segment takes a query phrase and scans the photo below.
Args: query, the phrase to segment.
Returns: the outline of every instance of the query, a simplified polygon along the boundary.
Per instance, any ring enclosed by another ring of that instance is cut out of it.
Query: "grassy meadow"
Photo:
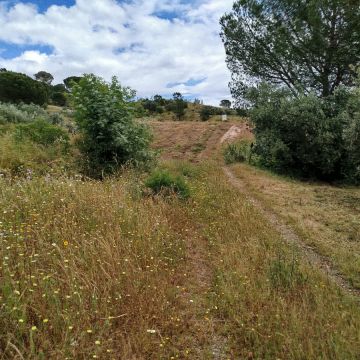
[[[0,137],[2,146],[1,169],[9,165],[11,159],[19,159],[25,169],[34,167],[33,173],[8,171],[0,177],[0,307],[0,359],[332,359],[358,359],[360,354],[360,313],[358,299],[344,293],[318,269],[307,262],[297,249],[287,245],[242,192],[231,186],[221,170],[223,164],[218,155],[220,138],[231,125],[218,123],[198,124],[191,129],[200,135],[191,139],[189,123],[154,123],[155,134],[154,147],[160,150],[163,158],[157,167],[182,178],[190,189],[190,199],[181,199],[175,196],[152,195],[144,188],[148,173],[125,169],[117,175],[102,181],[84,179],[76,173],[76,153],[72,150],[65,155],[53,147],[35,146],[31,141],[14,145],[9,131],[4,131]],[[357,189],[343,189],[319,185],[309,185],[282,179],[244,165],[236,165],[233,169],[254,194],[286,218],[317,249],[330,257],[343,273],[357,284],[356,259],[359,214],[355,204],[359,194]]]

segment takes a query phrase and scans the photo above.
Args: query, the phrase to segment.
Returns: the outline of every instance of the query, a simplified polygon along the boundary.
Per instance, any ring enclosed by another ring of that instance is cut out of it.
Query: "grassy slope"
[[[190,165],[188,161],[172,161],[161,164],[172,172],[185,175],[193,196],[187,203],[176,199],[149,198],[142,195],[142,174],[124,173],[121,177],[103,182],[83,182],[59,178],[45,179],[36,176],[32,181],[0,179],[0,255],[0,297],[0,348],[5,359],[24,358],[61,358],[86,359],[90,358],[157,359],[185,358],[196,359],[229,358],[289,359],[357,359],[360,353],[360,312],[357,301],[344,294],[315,268],[309,266],[292,248],[288,246],[238,190],[230,187],[217,162],[207,159],[224,129],[200,129],[194,144],[190,145],[188,124],[169,123],[166,131],[170,134],[174,125],[179,126],[167,142],[163,135],[157,137],[157,147],[165,148],[164,158],[176,156],[203,163]],[[263,173],[247,178],[255,184],[257,178],[270,181],[271,177]],[[192,151],[197,142],[206,150]],[[318,208],[324,213],[332,206]],[[178,140],[182,148],[173,150]]]
[[[360,190],[357,188],[335,187],[324,184],[315,184],[290,180],[244,165],[239,165],[234,169],[239,178],[243,179],[256,195],[264,201],[273,209],[291,223],[306,242],[322,254],[330,258],[340,271],[352,282],[353,286],[360,288],[360,242]]]

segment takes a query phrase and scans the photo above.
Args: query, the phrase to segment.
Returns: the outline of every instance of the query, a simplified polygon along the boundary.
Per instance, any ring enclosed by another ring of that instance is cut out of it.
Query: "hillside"
[[[200,359],[247,358],[355,358],[358,353],[360,318],[358,303],[360,284],[357,271],[357,248],[359,209],[353,206],[359,199],[359,189],[343,189],[322,184],[302,183],[275,176],[243,164],[224,166],[221,154],[227,143],[252,138],[251,130],[244,120],[227,122],[176,122],[178,121],[148,121],[154,132],[153,148],[161,152],[159,168],[184,178],[192,196],[186,201],[175,197],[149,196],[143,189],[148,174],[125,170],[118,176],[102,181],[87,181],[56,174],[9,177],[1,177],[0,198],[2,209],[0,228],[2,265],[0,269],[2,306],[0,344],[5,359],[38,358],[178,358]]]

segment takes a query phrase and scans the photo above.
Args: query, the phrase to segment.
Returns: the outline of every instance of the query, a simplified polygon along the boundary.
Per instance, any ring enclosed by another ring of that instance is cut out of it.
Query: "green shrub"
[[[91,74],[85,76],[72,88],[71,99],[75,109],[75,120],[82,137],[78,143],[80,150],[84,156],[86,165],[84,169],[88,175],[97,178],[113,173],[124,164],[141,165],[148,164],[152,157],[149,147],[151,140],[151,134],[146,126],[133,120],[133,105],[131,101],[135,95],[135,91],[121,86],[116,78],[113,78],[111,83],[107,83],[102,79]]]
[[[65,93],[63,92],[54,92],[51,96],[51,100],[52,104],[56,105],[61,107],[66,106],[67,102],[67,98]]]
[[[21,111],[25,112],[30,115],[33,119],[41,117],[41,118],[45,118],[48,117],[48,114],[44,108],[38,105],[34,104],[31,103],[31,104],[20,103],[16,105]]]
[[[63,126],[64,124],[64,119],[61,115],[60,113],[53,113],[49,115],[49,122],[53,125]]]
[[[0,124],[13,123],[28,122],[26,121],[32,120],[26,112],[22,111],[16,106],[12,104],[8,104],[0,103]]]
[[[44,109],[37,105],[31,104],[16,104],[18,105],[7,103],[0,103],[0,124],[13,123],[19,123],[32,122],[35,118],[39,118],[48,119],[48,113]]]
[[[296,98],[282,91],[271,91],[267,88],[261,93],[257,94],[256,106],[252,111],[252,119],[255,125],[256,145],[254,151],[258,156],[259,164],[263,166],[279,172],[302,177],[326,180],[347,180],[353,182],[360,181],[359,175],[360,163],[359,157],[360,151],[360,95],[358,90],[338,89],[335,94],[326,98],[319,98],[313,94]]]
[[[153,173],[145,182],[145,186],[151,189],[154,194],[161,194],[167,196],[174,194],[178,195],[181,199],[187,199],[190,195],[190,191],[188,187],[183,178],[179,176],[175,177],[168,172],[163,170],[158,170]]]
[[[46,121],[41,119],[35,121],[28,124],[20,124],[16,126],[15,134],[14,135],[17,142],[23,141],[27,139],[35,143],[40,144],[46,146],[54,145],[56,143],[63,144],[65,149],[69,144],[69,136],[67,132],[61,128],[57,126],[52,125]]]
[[[27,75],[10,71],[4,71],[0,73],[0,102],[10,102],[17,103],[21,102],[29,104],[32,103],[40,105],[44,105],[48,102],[49,94],[49,87],[41,82],[34,80]]]
[[[249,161],[250,159],[251,147],[251,142],[247,140],[242,140],[240,141],[235,143],[231,143],[226,146],[223,152],[224,159],[226,164],[230,164],[232,163]]]
[[[61,175],[65,173],[76,173],[75,163],[70,153],[68,152],[64,152],[64,145],[56,143],[51,146],[43,146],[35,143],[26,138],[21,141],[16,140],[13,133],[14,129],[13,129],[0,136],[0,174],[4,174],[6,176],[27,176],[31,174],[36,174],[40,175],[53,174]]]
[[[201,121],[206,121],[210,119],[211,115],[213,115],[213,111],[212,107],[208,106],[203,106],[200,111],[200,117]]]

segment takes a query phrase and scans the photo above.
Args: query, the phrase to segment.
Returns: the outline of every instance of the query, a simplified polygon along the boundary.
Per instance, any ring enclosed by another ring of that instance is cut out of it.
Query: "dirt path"
[[[226,339],[217,333],[216,326],[216,321],[212,316],[208,308],[208,301],[207,297],[212,288],[213,275],[213,270],[210,266],[208,241],[202,234],[202,226],[196,223],[192,220],[191,216],[184,213],[182,218],[187,218],[187,223],[178,224],[178,213],[172,213],[168,215],[171,220],[171,226],[185,239],[186,247],[186,265],[183,270],[186,275],[186,281],[183,285],[183,290],[180,296],[180,316],[184,321],[188,333],[185,340],[188,346],[192,351],[189,355],[191,359],[205,359],[222,360],[226,359]]]
[[[329,259],[319,254],[312,248],[306,245],[290,226],[286,224],[271,210],[267,208],[257,199],[252,195],[243,182],[234,175],[229,167],[223,167],[223,171],[228,178],[230,183],[236,188],[240,190],[248,199],[273,226],[281,235],[282,238],[289,244],[297,246],[301,251],[310,264],[319,268],[334,282],[341,288],[350,294],[360,297],[360,290],[353,288],[349,282],[336,270]]]

